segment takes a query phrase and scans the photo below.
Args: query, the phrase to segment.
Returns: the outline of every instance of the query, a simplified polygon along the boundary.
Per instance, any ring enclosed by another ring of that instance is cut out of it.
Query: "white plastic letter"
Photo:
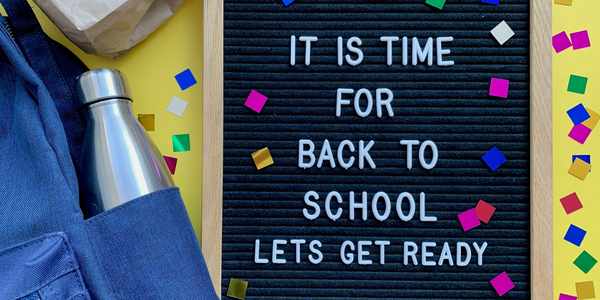
[[[452,50],[448,49],[444,49],[442,43],[445,42],[451,42],[454,40],[452,36],[448,37],[441,37],[437,38],[436,42],[437,50],[436,48],[437,58],[437,65],[442,66],[450,66],[454,65],[454,61],[452,60],[444,61],[443,59],[443,55],[450,54]]]
[[[387,54],[387,65],[390,66],[393,64],[393,42],[399,41],[399,37],[397,36],[382,36],[379,41],[386,42]]]
[[[338,207],[338,208],[335,214],[332,213],[331,208],[331,199],[335,197],[337,202],[340,204],[343,202],[342,197],[340,193],[336,191],[331,191],[327,196],[325,202],[325,207],[326,213],[329,219],[333,220],[331,221],[337,221],[335,220],[339,219],[342,214],[342,209]]]
[[[268,259],[264,258],[260,258],[260,239],[256,239],[255,242],[255,249],[254,262],[257,264],[266,264],[269,262]]]
[[[381,222],[385,221],[389,216],[390,214],[391,209],[391,205],[390,200],[387,194],[383,192],[378,192],[373,196],[372,203],[372,211],[376,219]],[[385,203],[385,209],[383,214],[380,214],[379,210],[378,209],[378,203],[380,198],[383,198]]]
[[[427,59],[427,63],[429,66],[433,65],[433,38],[428,38],[425,47],[421,48],[419,41],[415,36],[412,41],[412,65],[416,65],[420,62],[425,62]]]
[[[355,90],[351,89],[345,88],[340,88],[337,90],[336,103],[336,117],[340,117],[341,115],[341,109],[342,105],[346,105],[350,104],[351,101],[347,99],[342,98],[344,94],[353,94]]]
[[[305,194],[304,199],[305,204],[313,208],[314,210],[313,214],[309,213],[309,212],[307,208],[303,208],[302,212],[303,212],[304,217],[309,220],[315,220],[320,214],[320,206],[315,202],[310,199],[310,198],[314,198],[315,200],[319,200],[319,196],[317,192],[313,191],[310,191]]]
[[[413,152],[413,146],[418,145],[420,141],[416,140],[402,140],[401,139],[400,144],[406,146],[406,165],[409,170],[413,169],[412,168]]]
[[[314,36],[301,36],[300,35],[299,40],[305,42],[305,65],[310,65],[311,61],[311,43],[314,42],[318,41],[318,37]]]
[[[407,192],[403,192],[398,196],[396,204],[396,210],[401,220],[407,222],[413,219],[415,214],[416,206],[415,201],[412,195],[413,194],[411,194]],[[408,199],[409,203],[409,208],[410,206],[409,212],[406,216],[402,209],[402,205],[404,198]]]
[[[362,42],[360,38],[356,37],[351,37],[347,42],[347,50],[355,54],[356,54],[357,58],[353,59],[349,54],[345,55],[346,61],[349,65],[354,66],[356,66],[360,64],[363,60],[364,56],[363,51],[359,48],[356,46],[361,46]]]
[[[298,167],[304,169],[311,168],[314,164],[316,160],[316,158],[313,152],[314,152],[315,147],[314,143],[310,140],[305,139],[301,139],[298,143]],[[307,156],[309,158],[309,162],[308,163],[304,160]],[[306,146],[308,146],[308,149],[306,149]]]
[[[394,112],[391,103],[393,102],[394,98],[393,92],[390,89],[386,88],[380,88],[376,89],[376,103],[377,115],[380,119],[383,115],[382,105],[383,106],[385,106],[387,113],[389,117],[393,117],[394,116]],[[382,96],[385,94],[385,98],[384,100]]]

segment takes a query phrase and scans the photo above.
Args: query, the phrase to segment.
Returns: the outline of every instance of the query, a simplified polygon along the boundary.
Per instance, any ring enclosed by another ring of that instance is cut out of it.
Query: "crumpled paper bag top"
[[[108,56],[116,56],[138,44],[170,17],[171,17],[180,6],[184,0],[34,0],[37,4],[62,31],[67,37],[86,52],[96,54]]]

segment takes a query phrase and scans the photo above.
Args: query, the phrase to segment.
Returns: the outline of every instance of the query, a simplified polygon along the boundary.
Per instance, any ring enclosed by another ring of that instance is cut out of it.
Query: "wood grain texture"
[[[543,300],[552,299],[553,285],[552,219],[552,176],[553,172],[552,167],[553,160],[552,151],[552,90],[551,86],[552,76],[552,53],[550,48],[552,15],[551,10],[552,1],[540,0],[532,0],[531,5],[531,78],[531,177],[531,276],[532,300]]]
[[[223,158],[223,0],[204,0],[204,40],[203,101],[203,143],[202,212],[202,249],[215,289],[219,292],[221,284],[222,196]]]

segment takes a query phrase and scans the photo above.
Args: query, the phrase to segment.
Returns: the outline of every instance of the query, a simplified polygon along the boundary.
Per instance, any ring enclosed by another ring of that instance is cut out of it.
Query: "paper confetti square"
[[[155,115],[153,114],[138,114],[138,120],[145,130],[151,132],[151,131],[155,131]]]
[[[260,113],[265,105],[268,99],[268,97],[255,90],[251,90],[248,96],[247,97],[244,105],[248,108],[257,113]]]
[[[163,158],[171,174],[174,175],[176,171],[177,163],[177,158],[169,156],[163,156]]]
[[[595,293],[594,282],[592,281],[588,281],[584,282],[580,282],[576,283],[576,287],[577,297],[579,300],[584,299],[591,299],[595,298]]]
[[[572,155],[572,162],[573,162],[578,158],[589,164],[591,164],[591,155],[577,154],[579,155]]]
[[[503,272],[498,275],[491,280],[490,283],[495,290],[498,295],[498,296],[502,296],[506,294],[510,291],[515,288],[515,285],[509,276],[506,272]]]
[[[188,105],[188,102],[178,97],[174,96],[171,100],[167,108],[167,111],[172,113],[180,117],[182,117]]]
[[[600,115],[594,111],[588,108],[586,109],[588,113],[589,115],[590,113],[590,118],[582,123],[583,125],[592,130],[594,130],[596,126],[600,120]]]
[[[183,71],[174,76],[181,90],[185,90],[191,87],[197,83],[196,79],[190,69],[187,69]]]
[[[588,79],[587,77],[571,74],[570,77],[568,85],[568,91],[571,92],[581,94],[585,94],[587,85]]]
[[[487,4],[498,5],[500,4],[500,0],[481,0],[481,2]]]
[[[229,282],[227,293],[227,296],[233,298],[241,300],[243,300],[246,298],[246,294],[248,286],[248,281],[247,281],[240,279],[235,278],[231,278]]]
[[[581,49],[588,48],[591,46],[589,35],[587,30],[582,30],[584,31],[574,32],[570,34],[570,38],[572,42],[573,48],[575,50]]]
[[[563,208],[567,214],[570,214],[584,207],[583,206],[583,205],[576,193],[572,193],[560,199],[561,205],[562,203]]]
[[[573,124],[576,125],[581,123],[585,121],[590,118],[589,114],[583,105],[584,104],[578,104],[572,108],[567,111],[567,113]]]
[[[444,7],[446,0],[426,0],[426,2],[425,3],[430,6],[436,8],[440,10]]]
[[[581,180],[585,180],[585,179],[590,172],[591,168],[591,165],[580,159],[576,159],[572,164],[568,172],[573,176]]]
[[[571,41],[569,38],[568,34],[564,31],[557,34],[552,37],[552,45],[556,53],[559,53],[571,47],[572,45]]]
[[[507,160],[505,156],[502,151],[501,151],[496,147],[495,146],[488,150],[482,157],[482,159],[489,168],[493,171],[497,171]]]
[[[554,4],[568,6],[572,6],[573,0],[554,0]]]
[[[289,6],[293,3],[294,3],[295,0],[282,0],[283,5],[287,7],[288,6]]]
[[[475,208],[473,208],[461,213],[458,215],[458,219],[462,227],[464,232],[467,232],[481,225],[480,221],[477,215]]]
[[[185,152],[190,151],[190,138],[189,134],[180,134],[178,135],[173,135],[172,138],[172,144],[173,152]]]
[[[559,296],[559,300],[577,300],[577,297],[565,294],[560,294]]]
[[[508,98],[509,92],[509,87],[510,81],[505,79],[500,78],[492,77],[490,82],[489,91],[489,95],[494,97],[507,98]]]
[[[511,28],[505,21],[500,22],[496,27],[491,30],[491,33],[500,45],[503,45],[515,35],[514,31]]]
[[[572,224],[571,224],[568,229],[563,239],[579,247],[582,243],[587,233],[586,231],[579,227]]]
[[[597,260],[590,254],[586,251],[583,251],[576,259],[573,263],[583,272],[587,274],[588,273],[592,270],[597,263]]]
[[[590,129],[582,124],[576,124],[571,130],[569,134],[569,137],[576,141],[580,144],[584,144],[591,133],[591,129]]]
[[[483,200],[479,200],[475,208],[477,216],[482,223],[488,224],[490,220],[494,214],[496,210],[494,206],[487,202]]]
[[[268,147],[266,147],[253,152],[251,155],[257,169],[258,170],[264,169],[265,168],[274,164],[274,162]]]

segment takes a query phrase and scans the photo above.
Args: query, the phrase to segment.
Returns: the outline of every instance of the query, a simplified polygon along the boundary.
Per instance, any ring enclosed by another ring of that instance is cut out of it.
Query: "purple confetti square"
[[[248,108],[257,113],[260,113],[265,105],[268,99],[268,97],[255,90],[251,90],[246,100],[244,105]]]
[[[471,230],[481,225],[481,223],[479,218],[477,215],[476,210],[477,209],[473,208],[461,213],[458,215],[458,219],[462,227],[464,232],[470,231]]]
[[[572,43],[574,51],[575,50],[587,48],[591,46],[589,35],[587,30],[582,30],[584,31],[575,32],[571,33],[570,36]]]
[[[560,294],[559,296],[559,300],[577,300],[577,297],[575,296],[573,296],[565,294]]]
[[[557,54],[571,47],[572,45],[571,41],[565,31],[564,31],[557,34],[552,37],[552,43],[553,47]]]
[[[509,276],[506,272],[503,272],[491,280],[490,283],[496,291],[498,295],[498,296],[502,296],[509,292],[510,291],[515,288],[515,285]]]
[[[490,82],[489,91],[489,95],[495,97],[504,98],[508,98],[509,92],[509,87],[510,81],[505,79],[500,78],[492,77]]]
[[[576,141],[580,144],[584,144],[589,136],[591,132],[591,129],[582,124],[576,124],[572,129],[569,134],[569,137]]]

